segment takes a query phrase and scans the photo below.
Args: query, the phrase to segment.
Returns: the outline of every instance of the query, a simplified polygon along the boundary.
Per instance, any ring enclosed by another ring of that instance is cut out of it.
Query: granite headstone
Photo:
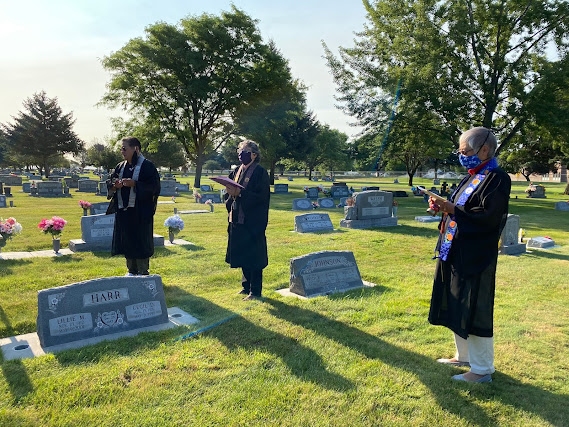
[[[7,206],[7,199],[5,195],[0,195],[0,208],[6,208]]]
[[[279,184],[274,184],[274,194],[288,194],[289,190],[288,188],[288,184],[284,183],[277,183]]]
[[[312,202],[309,200],[305,198],[296,198],[298,199],[293,199],[293,203],[292,210],[311,210],[313,209]]]
[[[91,193],[95,194],[97,192],[98,188],[98,181],[87,179],[82,179],[78,181],[78,187],[77,192],[84,192]]]
[[[64,195],[63,184],[59,181],[39,181],[36,183],[37,193],[37,197],[63,197]]]
[[[319,195],[319,191],[317,187],[309,187],[305,194],[306,198],[313,199],[317,199]]]
[[[569,211],[569,202],[565,201],[560,201],[555,203],[555,208],[556,210],[565,211]]]
[[[529,238],[527,245],[528,248],[536,248],[543,249],[550,248],[555,246],[555,242],[553,239],[546,237],[535,237],[530,239]]]
[[[339,222],[341,227],[363,229],[363,228],[384,227],[397,225],[397,217],[392,216],[393,202],[393,195],[391,192],[379,191],[367,191],[354,194],[355,206],[344,206],[345,218]]]
[[[203,204],[204,203],[208,200],[211,200],[213,204],[214,203],[222,203],[221,196],[219,193],[204,193],[199,201]]]
[[[333,225],[328,214],[324,213],[309,213],[311,214],[295,215],[295,231],[300,233],[304,233],[322,231],[334,231]]]
[[[160,192],[160,196],[165,197],[177,196],[178,195],[177,190],[177,182],[174,180],[161,180],[160,184],[161,188]]]
[[[169,322],[161,277],[157,275],[131,277],[111,277],[91,280],[38,291],[38,305],[37,328],[38,337],[42,348],[100,336],[161,324]]]
[[[526,252],[526,243],[519,243],[520,218],[518,215],[508,214],[507,220],[500,238],[500,242],[499,253],[507,255],[516,255]]]
[[[336,206],[333,199],[331,198],[320,198],[316,200],[320,208],[324,209],[328,209],[335,208]]]
[[[319,295],[324,295],[363,287],[363,282],[354,256],[351,251],[321,251],[290,259],[290,291],[299,295],[307,297]]]

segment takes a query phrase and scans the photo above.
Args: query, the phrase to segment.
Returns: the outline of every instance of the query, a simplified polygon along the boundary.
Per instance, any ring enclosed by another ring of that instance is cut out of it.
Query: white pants
[[[458,361],[469,362],[471,367],[470,371],[476,374],[483,375],[491,374],[495,372],[494,364],[494,356],[493,337],[481,337],[473,335],[469,335],[467,341],[458,335],[454,334],[456,349],[457,349],[455,357]]]

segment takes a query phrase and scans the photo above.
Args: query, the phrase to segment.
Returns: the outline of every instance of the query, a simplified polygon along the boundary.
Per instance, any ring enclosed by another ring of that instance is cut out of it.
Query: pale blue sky
[[[354,33],[361,30],[365,22],[365,10],[360,0],[290,0],[286,1],[254,0],[210,0],[204,1],[184,0],[0,0],[0,123],[7,123],[22,107],[22,100],[44,89],[49,97],[57,97],[64,112],[73,111],[76,121],[75,132],[88,143],[111,133],[109,118],[120,113],[94,106],[103,95],[109,77],[100,64],[100,58],[120,49],[130,38],[142,36],[145,27],[158,21],[163,21],[174,24],[186,16],[207,13],[219,14],[223,10],[229,10],[231,2],[257,20],[264,40],[273,39],[290,64],[293,74],[308,86],[308,107],[315,112],[319,120],[354,136],[358,130],[349,126],[350,119],[334,107],[335,87],[323,58],[322,39],[336,53],[338,46],[353,46]]]

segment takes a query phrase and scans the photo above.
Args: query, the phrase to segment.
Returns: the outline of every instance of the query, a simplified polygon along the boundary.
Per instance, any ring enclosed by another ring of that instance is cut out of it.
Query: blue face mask
[[[461,165],[468,169],[473,169],[480,165],[482,162],[478,157],[478,155],[476,154],[470,156],[466,156],[461,154],[459,156],[459,161]]]
[[[252,153],[247,151],[241,151],[239,154],[239,158],[240,162],[244,165],[248,165],[252,160]]]

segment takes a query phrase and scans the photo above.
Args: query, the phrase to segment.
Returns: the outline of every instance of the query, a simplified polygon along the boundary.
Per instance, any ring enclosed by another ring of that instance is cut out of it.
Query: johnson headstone
[[[349,251],[321,251],[290,259],[290,291],[296,294],[307,297],[330,294],[363,287],[363,282],[356,262],[353,253]]]

